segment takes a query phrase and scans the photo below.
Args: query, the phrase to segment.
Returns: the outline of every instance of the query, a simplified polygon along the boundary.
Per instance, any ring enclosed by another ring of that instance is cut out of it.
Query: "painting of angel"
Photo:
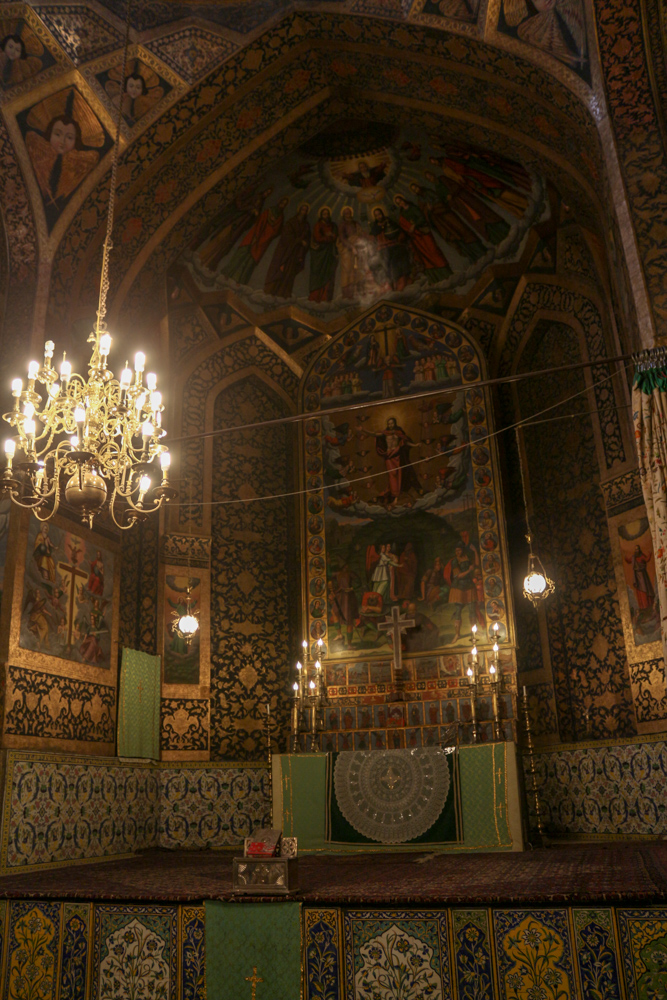
[[[152,68],[139,59],[130,59],[123,68],[120,64],[97,76],[116,108],[121,104],[123,116],[129,126],[133,126],[151,110],[165,95],[172,88]]]
[[[48,96],[30,109],[25,117],[25,142],[37,182],[42,195],[48,228],[52,229],[63,209],[80,184],[99,162],[101,154],[110,144],[104,129],[87,103],[75,88],[69,88]]]
[[[0,23],[0,87],[7,89],[35,76],[47,65],[53,63],[53,59],[46,50],[35,33],[23,19],[2,19]]]

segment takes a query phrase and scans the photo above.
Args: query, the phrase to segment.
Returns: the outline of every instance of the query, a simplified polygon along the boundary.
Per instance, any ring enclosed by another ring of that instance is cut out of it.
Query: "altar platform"
[[[649,842],[638,845],[580,846],[559,850],[539,849],[518,853],[485,853],[465,856],[432,852],[384,854],[377,853],[349,856],[307,856],[298,858],[299,888],[284,899],[309,905],[328,906],[424,907],[569,904],[586,905],[605,903],[667,903],[667,842]],[[232,852],[153,850],[125,859],[1,877],[0,899],[19,899],[193,903],[209,900],[245,902],[280,902],[280,897],[237,896],[232,892]]]

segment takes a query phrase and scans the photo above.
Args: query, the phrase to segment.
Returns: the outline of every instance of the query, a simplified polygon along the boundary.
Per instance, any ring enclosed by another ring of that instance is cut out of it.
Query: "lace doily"
[[[450,788],[450,778],[447,755],[436,747],[410,750],[404,750],[341,752],[336,760],[334,772],[334,788],[337,802],[344,817],[357,832],[370,839],[387,844],[408,842],[426,832],[434,823],[443,809]]]

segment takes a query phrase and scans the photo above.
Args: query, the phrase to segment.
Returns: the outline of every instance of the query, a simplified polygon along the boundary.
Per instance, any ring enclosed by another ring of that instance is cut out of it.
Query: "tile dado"
[[[205,963],[204,910],[203,906],[70,903],[14,900],[0,905],[0,938],[4,946],[0,996],[14,1000],[103,1000],[205,1000]]]
[[[654,836],[667,834],[667,742],[663,737],[644,738],[640,741],[620,741],[615,745],[586,744],[561,746],[538,751],[534,756],[534,777],[544,829],[548,835],[558,837],[582,835],[613,836],[642,835]],[[524,768],[527,773],[527,803],[531,826],[536,826],[535,805],[529,759],[524,755]]]
[[[14,872],[23,867],[50,867],[98,860],[150,848],[182,848],[230,847],[241,844],[254,828],[270,823],[270,786],[267,768],[240,764],[157,764],[5,750],[0,849],[0,873]]]
[[[303,907],[301,930],[305,1000],[395,1000],[454,997],[458,1000],[531,1000],[539,996],[562,1000],[646,1000],[664,995],[667,963],[667,908],[584,907],[478,908],[413,910],[395,909],[371,910]],[[0,994],[13,1000],[104,1000],[205,1000],[206,943],[204,906],[184,904],[79,903],[31,900],[0,901]],[[256,969],[261,980],[270,981],[269,969]]]

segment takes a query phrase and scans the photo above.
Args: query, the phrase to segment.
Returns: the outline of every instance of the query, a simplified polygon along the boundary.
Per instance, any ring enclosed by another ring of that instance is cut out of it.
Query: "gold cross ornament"
[[[251,982],[252,985],[251,1000],[256,1000],[256,987],[257,983],[265,981],[262,978],[257,976],[257,967],[253,967],[253,975],[245,978],[245,980]]]

